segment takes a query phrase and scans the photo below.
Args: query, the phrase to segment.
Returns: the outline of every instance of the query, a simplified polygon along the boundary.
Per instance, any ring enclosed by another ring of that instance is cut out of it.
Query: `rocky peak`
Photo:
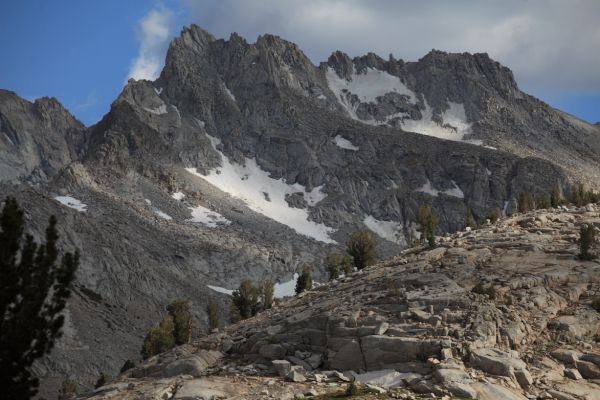
[[[334,51],[330,56],[325,64],[321,64],[322,68],[325,67],[330,67],[334,69],[338,76],[347,80],[351,79],[351,76],[354,72],[354,66],[351,58],[345,53],[341,51]]]

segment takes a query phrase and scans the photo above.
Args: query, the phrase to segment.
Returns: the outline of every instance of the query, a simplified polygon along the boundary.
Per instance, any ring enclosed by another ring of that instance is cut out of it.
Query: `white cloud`
[[[273,33],[298,44],[315,63],[325,60],[333,50],[339,49],[353,56],[374,52],[386,58],[389,53],[409,61],[420,58],[433,48],[453,52],[487,52],[493,58],[512,69],[521,87],[534,93],[591,92],[600,90],[600,52],[598,48],[600,41],[600,0],[505,0],[501,1],[485,0],[456,0],[452,1],[434,0],[413,1],[385,0],[372,1],[360,0],[181,0],[191,10],[190,22],[195,22],[218,37],[228,37],[231,32],[236,31],[251,41],[262,33]]]
[[[137,56],[132,63],[128,74],[128,78],[153,80],[159,75],[164,63],[164,59],[168,45],[172,37],[172,33],[175,22],[175,18],[173,12],[164,6],[160,6],[151,10],[140,20],[138,28],[139,51]]]

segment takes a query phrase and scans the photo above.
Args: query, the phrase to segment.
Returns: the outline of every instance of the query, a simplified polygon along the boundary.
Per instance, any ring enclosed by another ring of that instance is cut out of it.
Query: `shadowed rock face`
[[[44,97],[39,99],[32,103],[18,97],[15,93],[0,89],[0,182],[7,182],[25,180],[32,182],[41,182],[57,173],[82,153],[85,133],[85,127],[70,114],[56,99]]]
[[[376,232],[381,256],[396,254],[414,234],[416,209],[422,204],[431,204],[440,221],[439,232],[461,229],[469,208],[480,219],[496,208],[511,212],[518,192],[548,193],[557,186],[566,190],[569,179],[593,179],[597,170],[597,129],[531,98],[518,89],[510,71],[483,54],[450,54],[434,51],[415,63],[390,58],[386,61],[373,54],[353,59],[338,51],[325,62],[315,67],[296,45],[273,35],[263,35],[253,45],[234,33],[228,40],[218,39],[194,25],[171,43],[163,72],[155,82],[130,80],[101,121],[86,130],[55,101],[43,99],[31,104],[8,92],[0,92],[0,181],[37,181],[38,187],[4,185],[1,192],[17,196],[30,215],[32,233],[40,237],[49,214],[58,214],[64,247],[82,249],[82,264],[69,308],[64,338],[51,357],[37,366],[46,383],[56,383],[69,374],[86,386],[102,372],[115,373],[127,358],[136,359],[145,331],[159,320],[168,301],[181,297],[191,300],[199,333],[206,329],[205,305],[210,301],[218,302],[222,323],[226,322],[229,298],[208,288],[206,284],[234,289],[243,278],[287,281],[306,262],[314,264],[317,282],[326,279],[320,262],[327,253],[341,250],[351,231],[368,228]],[[56,196],[73,197],[88,206],[83,213],[55,201]],[[28,144],[11,151],[16,142]]]

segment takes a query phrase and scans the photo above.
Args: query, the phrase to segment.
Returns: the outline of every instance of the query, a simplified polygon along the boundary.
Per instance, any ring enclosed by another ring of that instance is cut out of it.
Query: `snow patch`
[[[233,292],[233,290],[226,289],[218,286],[208,285],[206,286],[213,290],[220,293],[226,294],[231,296]]]
[[[232,223],[220,214],[202,206],[198,206],[196,207],[189,207],[190,211],[191,209],[192,218],[187,221],[195,223],[201,223],[206,225],[210,227],[216,227],[220,224],[224,224],[227,225]]]
[[[162,93],[163,89],[164,88],[154,88],[155,93],[158,95],[160,95]]]
[[[337,146],[343,149],[355,151],[359,150],[359,147],[353,145],[351,142],[340,135],[337,135],[334,139],[335,142]]]
[[[297,280],[299,276],[298,272],[294,274],[291,280],[281,283],[274,283],[274,298],[281,298],[295,295],[295,288]],[[222,287],[211,285],[206,285],[211,289],[217,292],[229,295],[233,295],[232,294],[234,290],[227,289]]]
[[[83,203],[79,200],[70,196],[57,196],[53,198],[63,205],[68,206],[66,207],[72,208],[80,212],[84,212],[86,211],[87,205]]]
[[[176,112],[179,117],[180,118],[181,118],[181,114],[177,107],[175,105],[171,105],[171,106],[175,112]]]
[[[151,205],[151,200],[147,199],[144,199],[146,204]]]
[[[283,178],[277,179],[271,178],[268,172],[261,169],[254,159],[246,158],[243,165],[231,162],[221,151],[216,150],[220,140],[207,134],[215,151],[220,155],[222,166],[210,171],[207,175],[202,175],[194,168],[186,168],[186,170],[234,197],[243,200],[249,208],[293,229],[298,233],[326,243],[337,243],[328,236],[336,230],[310,220],[308,210],[290,207],[286,200],[286,195],[301,192],[309,206],[314,206],[327,196],[322,191],[322,186],[316,187],[309,192],[303,185],[296,183],[291,185],[286,183]]]
[[[492,176],[492,172],[487,168],[486,167],[486,172],[487,176]]]
[[[195,122],[197,123],[200,128],[204,129],[205,127],[205,122],[196,118],[194,118]]]
[[[174,193],[170,196],[174,199],[180,201],[184,199],[185,198],[185,194],[179,191]]]
[[[325,95],[321,94],[320,95],[316,97],[321,100],[326,100],[327,98]]]
[[[228,95],[235,103],[236,99],[234,95],[229,89],[229,88],[226,87],[228,86],[224,86],[224,89],[227,95]]]
[[[400,223],[393,221],[383,221],[375,219],[372,215],[368,215],[364,218],[363,222],[368,228],[382,238],[394,243],[401,244],[405,244],[404,236],[403,235],[402,226]]]
[[[441,125],[432,120],[433,115],[433,111],[425,100],[425,110],[422,110],[422,120],[403,119],[401,125],[403,130],[414,132],[443,139],[455,141],[462,141],[465,135],[471,132],[471,124],[467,122],[466,116],[463,104],[449,102],[449,109],[442,113],[443,124]]]
[[[154,210],[154,211],[159,217],[164,219],[167,220],[172,220],[172,217],[165,213],[157,209]]]
[[[460,198],[464,198],[464,194],[462,190],[456,185],[455,181],[451,181],[454,187],[450,189],[443,190],[441,191],[434,188],[429,180],[420,188],[415,191],[423,192],[435,197],[441,194],[446,194],[446,195]]]
[[[156,108],[144,108],[146,111],[156,115],[160,115],[168,113],[167,108],[165,104],[163,104]]]
[[[403,374],[391,369],[386,370],[372,371],[360,374],[353,373],[353,375],[356,381],[364,384],[368,384],[375,385],[382,388],[387,389],[400,387],[404,386],[404,376],[409,374]]]

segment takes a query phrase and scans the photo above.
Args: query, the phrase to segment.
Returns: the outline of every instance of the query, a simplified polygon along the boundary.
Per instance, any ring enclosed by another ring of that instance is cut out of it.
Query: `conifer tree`
[[[353,263],[357,270],[361,270],[368,266],[375,264],[377,257],[377,252],[375,246],[375,240],[372,233],[367,230],[359,231],[353,233],[350,239],[347,243],[347,252],[353,259]]]
[[[246,319],[252,317],[259,311],[260,307],[259,295],[260,290],[255,287],[249,279],[244,279],[240,284],[238,289],[233,292],[232,296],[232,300],[239,313],[240,319]]]
[[[274,282],[268,279],[263,282],[261,291],[262,305],[263,309],[269,309],[272,307],[274,296]]]
[[[297,295],[304,291],[312,289],[312,269],[308,264],[304,264],[302,272],[298,278],[296,284],[295,291]]]
[[[210,302],[207,306],[207,313],[209,325],[209,332],[211,332],[219,327],[218,319],[217,314],[217,306],[214,302]]]
[[[51,215],[45,234],[45,244],[38,245],[31,235],[24,235],[24,212],[20,209],[16,200],[8,197],[0,214],[0,386],[2,390],[2,397],[6,399],[28,399],[36,394],[39,381],[32,374],[30,368],[34,361],[45,354],[49,353],[60,334],[65,319],[61,313],[65,307],[79,261],[79,253],[64,253],[61,257],[57,249],[58,236],[56,228],[57,220]]]
[[[187,300],[179,299],[174,301],[167,306],[167,310],[173,321],[174,328],[173,332],[176,345],[181,345],[187,343],[191,340],[192,320],[189,302]]]

